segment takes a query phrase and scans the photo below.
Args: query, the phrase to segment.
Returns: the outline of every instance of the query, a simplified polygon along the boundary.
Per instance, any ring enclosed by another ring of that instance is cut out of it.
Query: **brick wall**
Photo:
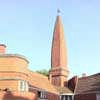
[[[19,72],[15,72],[9,71],[10,72],[5,71],[1,72],[3,71],[0,71],[0,89],[3,89],[8,88],[14,91],[18,91],[18,79],[20,79],[28,81],[28,75],[24,73]]]
[[[78,94],[80,95],[75,95],[75,99],[73,100],[96,100],[96,94]]]
[[[35,94],[28,92],[0,92],[0,100],[37,100],[35,98]]]
[[[51,93],[47,93],[47,96],[48,100],[60,100],[60,96],[56,94]]]
[[[22,58],[18,56],[13,56],[7,55],[9,56],[1,56],[0,59],[0,71],[10,71],[23,72],[24,73],[27,69],[28,65],[27,61]]]
[[[18,91],[18,80],[0,80],[0,89],[3,90],[7,88],[13,90],[14,91]]]

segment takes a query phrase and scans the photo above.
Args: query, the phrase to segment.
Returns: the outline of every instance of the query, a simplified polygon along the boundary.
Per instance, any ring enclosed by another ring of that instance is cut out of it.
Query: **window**
[[[39,90],[38,95],[39,100],[47,100],[47,96],[45,91],[40,91]]]
[[[20,91],[24,91],[24,81],[20,81],[19,84],[19,89]]]
[[[68,96],[68,100],[72,100],[72,96]]]
[[[28,83],[27,82],[23,80],[19,80],[19,84],[18,87],[19,91],[28,91]]]
[[[28,91],[28,82],[25,82],[25,90]]]
[[[61,98],[61,100],[73,100],[72,97],[74,96],[70,95],[63,95]]]

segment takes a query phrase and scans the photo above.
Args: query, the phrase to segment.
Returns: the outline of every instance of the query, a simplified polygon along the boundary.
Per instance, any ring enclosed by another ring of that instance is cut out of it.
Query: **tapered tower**
[[[53,37],[52,45],[51,54],[51,68],[49,76],[50,74],[50,80],[52,84],[56,86],[60,86],[63,87],[64,85],[64,83],[67,79],[68,74],[69,72],[68,73],[67,61],[66,46],[64,35],[63,25],[62,25],[60,16],[59,13],[56,19],[54,30]]]

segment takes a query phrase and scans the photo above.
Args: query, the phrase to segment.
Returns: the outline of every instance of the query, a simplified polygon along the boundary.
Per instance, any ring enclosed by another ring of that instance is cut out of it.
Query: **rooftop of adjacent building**
[[[89,75],[91,76],[86,76],[86,75],[77,79],[76,90],[75,89],[75,94],[80,94],[93,93],[100,93],[100,73],[96,73],[98,74]]]

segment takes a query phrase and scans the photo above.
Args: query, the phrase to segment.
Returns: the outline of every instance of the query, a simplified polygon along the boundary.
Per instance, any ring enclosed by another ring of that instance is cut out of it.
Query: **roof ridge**
[[[87,78],[95,77],[99,75],[100,75],[100,73],[97,73],[95,74],[84,77]],[[83,77],[78,78],[81,79],[83,79]]]

